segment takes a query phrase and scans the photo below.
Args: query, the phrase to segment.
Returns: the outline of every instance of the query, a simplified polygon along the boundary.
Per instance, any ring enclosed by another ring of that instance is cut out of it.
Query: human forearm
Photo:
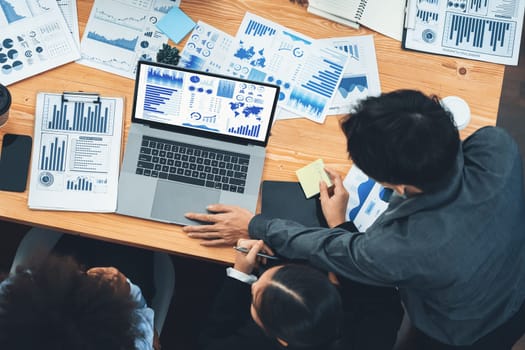
[[[258,215],[251,220],[249,226],[249,233],[252,238],[262,239],[278,254],[289,259],[301,259],[306,260],[313,265],[326,271],[331,271],[335,273],[361,282],[382,285],[386,283],[381,278],[372,276],[368,271],[373,271],[374,261],[362,253],[361,249],[355,248],[362,243],[363,233],[353,233],[341,228],[318,228],[306,227],[296,222],[279,219],[268,219]]]

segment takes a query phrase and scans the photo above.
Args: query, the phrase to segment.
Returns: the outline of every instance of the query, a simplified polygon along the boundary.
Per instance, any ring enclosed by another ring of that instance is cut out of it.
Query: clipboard
[[[102,97],[98,93],[76,92],[53,93],[40,91],[37,95],[31,167],[30,175],[28,206],[32,209],[61,210],[96,212],[112,212],[116,211],[118,183],[122,146],[124,97]]]

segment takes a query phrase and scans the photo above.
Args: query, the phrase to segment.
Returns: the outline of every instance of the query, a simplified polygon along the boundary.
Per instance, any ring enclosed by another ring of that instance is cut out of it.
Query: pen
[[[279,258],[274,256],[269,255],[264,253],[258,252],[257,255],[265,258],[275,260],[279,260]],[[234,246],[233,248],[238,251],[246,254],[247,253],[249,252],[249,249],[244,247],[238,246]]]

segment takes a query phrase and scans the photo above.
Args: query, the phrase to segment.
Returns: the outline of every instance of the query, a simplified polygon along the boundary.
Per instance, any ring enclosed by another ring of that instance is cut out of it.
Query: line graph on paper
[[[143,22],[147,19],[147,15],[133,16],[126,15],[124,16],[117,16],[104,10],[105,9],[101,9],[95,8],[94,18],[114,24],[129,28],[136,30],[141,30],[143,26]]]
[[[87,33],[87,38],[120,48],[125,50],[134,51],[138,40],[138,36],[129,38],[121,37],[117,37],[111,38],[104,34],[98,33],[94,31],[91,31]]]
[[[135,78],[135,68],[137,60],[153,60],[157,52],[168,39],[166,35],[156,28],[156,24],[161,17],[174,6],[178,6],[181,0],[163,0],[95,0],[81,42],[81,51],[82,57],[79,63],[116,74],[129,78]]]

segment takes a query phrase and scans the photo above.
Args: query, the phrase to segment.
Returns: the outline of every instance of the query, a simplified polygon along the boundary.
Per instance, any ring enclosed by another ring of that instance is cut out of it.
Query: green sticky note
[[[297,170],[296,173],[302,188],[305,194],[306,198],[310,198],[316,195],[320,192],[320,187],[319,185],[320,181],[324,181],[329,187],[333,185],[328,175],[324,169],[324,163],[322,159],[319,159],[315,161],[302,168]]]

